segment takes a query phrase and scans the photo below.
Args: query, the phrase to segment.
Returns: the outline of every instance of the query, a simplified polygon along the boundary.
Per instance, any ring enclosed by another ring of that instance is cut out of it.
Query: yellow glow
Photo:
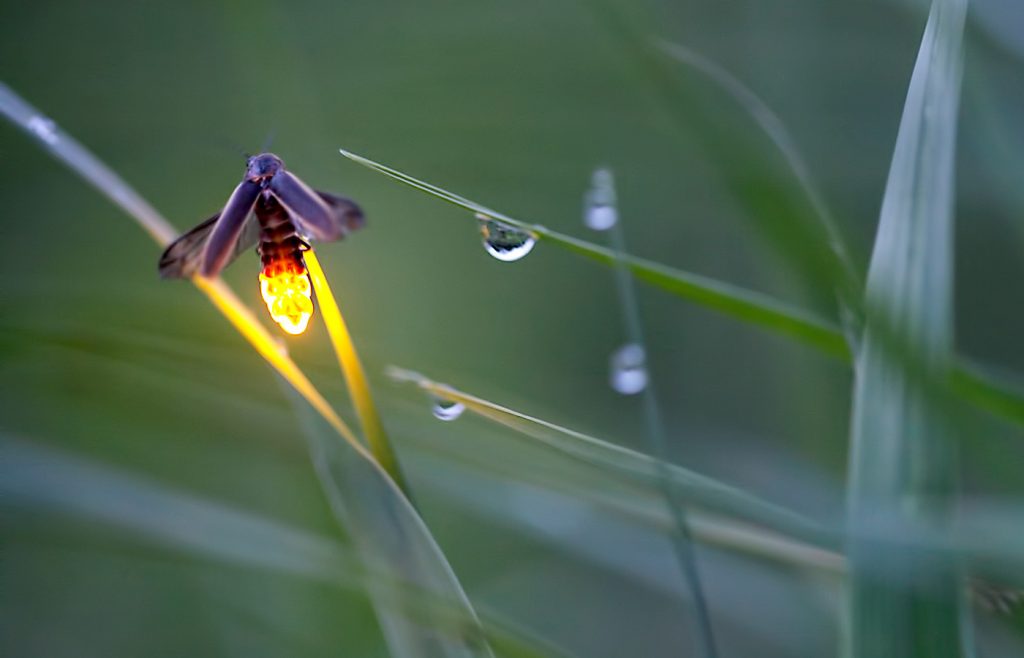
[[[220,278],[206,279],[195,275],[193,282],[256,350],[285,380],[307,400],[310,404],[350,445],[354,449],[368,459],[372,459],[354,433],[344,422],[277,341],[253,315],[250,311]]]
[[[289,334],[298,335],[304,332],[313,313],[312,288],[306,271],[303,269],[298,271],[278,271],[270,277],[261,272],[259,276],[261,292],[272,318]]]

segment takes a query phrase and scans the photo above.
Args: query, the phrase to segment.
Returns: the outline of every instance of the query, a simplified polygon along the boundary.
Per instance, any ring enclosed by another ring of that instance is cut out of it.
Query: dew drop
[[[435,398],[433,403],[432,410],[433,415],[438,419],[444,421],[453,421],[459,418],[465,410],[465,405],[459,402]]]
[[[27,129],[48,144],[53,145],[57,143],[58,139],[55,122],[48,118],[37,115],[30,117],[26,123]]]
[[[618,216],[614,186],[614,181],[611,171],[607,169],[598,169],[593,174],[591,187],[584,196],[584,210],[583,217],[585,226],[594,230],[603,231],[611,228],[618,222]]]
[[[628,343],[614,352],[610,359],[610,385],[616,391],[625,395],[633,395],[641,392],[646,388],[648,381],[648,373],[646,367],[645,353],[643,347],[634,343]]]
[[[617,210],[614,206],[594,204],[587,207],[584,220],[587,227],[593,230],[600,231],[610,230],[618,221]]]
[[[505,262],[513,262],[521,259],[531,252],[536,243],[536,238],[529,233],[500,222],[479,212],[475,217],[478,219],[484,246],[487,252],[496,259]]]

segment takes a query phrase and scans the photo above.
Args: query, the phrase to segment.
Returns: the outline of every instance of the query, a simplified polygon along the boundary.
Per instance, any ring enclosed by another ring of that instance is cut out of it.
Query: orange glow
[[[313,313],[312,290],[310,281],[304,267],[295,271],[283,268],[269,274],[262,271],[259,276],[261,292],[272,318],[289,334],[298,335],[304,332]]]

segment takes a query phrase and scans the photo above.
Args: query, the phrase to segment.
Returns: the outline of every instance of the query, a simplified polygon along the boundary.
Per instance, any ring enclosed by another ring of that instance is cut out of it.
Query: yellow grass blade
[[[359,418],[367,442],[376,460],[408,497],[409,491],[375,405],[365,373],[345,322],[315,253],[311,248],[303,255],[317,298],[319,309]]]
[[[50,119],[39,112],[6,85],[0,82],[0,113],[31,135],[48,151],[92,184],[131,217],[161,246],[165,246],[177,236],[177,230],[157,211],[115,173]],[[359,440],[272,336],[221,279],[208,280],[197,277],[192,280],[267,362],[278,371],[343,438],[364,455],[368,454]]]
[[[220,279],[207,279],[197,276],[191,280],[211,301],[216,307],[256,350],[291,386],[297,390],[324,419],[346,440],[358,449],[363,449],[356,436],[288,355],[283,347],[253,315],[251,311],[242,303],[231,289]]]

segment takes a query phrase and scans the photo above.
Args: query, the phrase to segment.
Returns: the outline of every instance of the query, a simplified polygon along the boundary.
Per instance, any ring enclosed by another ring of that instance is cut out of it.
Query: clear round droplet
[[[594,230],[603,231],[612,228],[618,221],[613,175],[610,170],[602,168],[595,171],[592,176],[591,188],[585,193],[583,219],[586,226]]]
[[[453,421],[459,418],[465,410],[465,405],[459,402],[449,400],[435,399],[433,403],[432,410],[434,417],[443,421]]]
[[[610,358],[610,385],[616,392],[626,395],[633,395],[642,392],[648,384],[648,376],[644,348],[634,343],[629,343],[616,350]]]
[[[616,224],[618,219],[617,210],[614,206],[606,205],[591,205],[586,208],[584,219],[585,225],[592,230],[603,231],[610,229]]]
[[[529,233],[508,225],[482,214],[477,214],[484,246],[488,253],[495,258],[504,262],[513,262],[521,259],[531,252],[536,243],[536,238]]]

